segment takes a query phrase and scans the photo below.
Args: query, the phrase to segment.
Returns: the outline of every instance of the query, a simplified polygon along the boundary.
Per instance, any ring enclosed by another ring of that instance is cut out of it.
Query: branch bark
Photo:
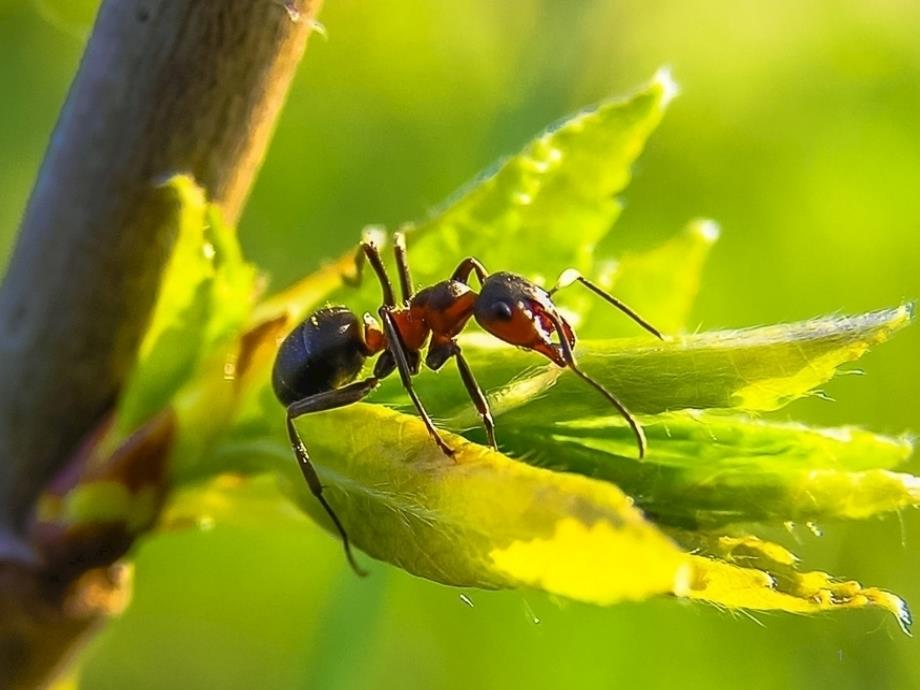
[[[305,45],[319,0],[105,0],[51,140],[0,292],[0,590],[0,620],[12,610],[15,588],[6,587],[36,569],[22,535],[37,496],[111,407],[134,360],[153,306],[161,274],[174,240],[155,182],[175,172],[191,173],[232,222],[238,219]],[[9,640],[0,623],[0,687],[30,687],[100,614],[96,610],[75,619],[48,598],[35,604],[34,631],[19,620],[20,638]],[[46,624],[54,626],[52,651],[33,658],[29,670],[15,660],[30,657],[35,634]],[[45,581],[22,588],[27,597],[49,590]],[[69,629],[46,610],[49,606],[69,621]],[[58,600],[67,588],[57,583]]]

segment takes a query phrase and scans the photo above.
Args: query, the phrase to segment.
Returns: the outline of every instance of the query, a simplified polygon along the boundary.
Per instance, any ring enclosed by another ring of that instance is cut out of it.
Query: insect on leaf
[[[627,339],[578,341],[575,351],[581,366],[608,387],[635,413],[653,414],[686,408],[773,411],[807,394],[833,377],[839,366],[859,359],[870,347],[883,343],[913,321],[914,306],[909,304],[850,317],[832,316],[788,324],[669,337],[663,342],[647,337]],[[562,421],[597,416],[599,399],[586,393],[584,383],[534,354],[475,337],[463,341],[464,351],[482,386],[493,395],[493,415],[508,415],[506,423],[521,427],[548,419]],[[417,378],[417,389],[451,428],[463,429],[475,426],[477,418],[462,387],[444,384],[444,374],[424,373]],[[375,399],[388,402],[405,403],[398,381],[386,381]]]
[[[593,250],[620,211],[616,196],[629,181],[629,169],[675,91],[665,72],[627,99],[607,102],[560,122],[439,210],[407,236],[414,276],[421,285],[444,279],[463,257],[474,254],[492,270],[512,270],[546,285],[556,272],[572,266],[612,289],[671,334],[662,342],[647,336],[625,339],[606,337],[632,327],[621,314],[575,288],[558,294],[561,306],[576,314],[592,302],[576,351],[580,364],[638,414],[649,438],[649,457],[638,463],[632,433],[605,401],[569,371],[473,332],[460,338],[463,350],[491,402],[501,453],[478,444],[484,433],[453,365],[415,377],[416,389],[457,454],[451,459],[440,452],[417,416],[392,409],[409,406],[400,381],[393,375],[367,401],[297,420],[329,501],[357,547],[376,558],[440,583],[488,588],[529,587],[598,605],[668,593],[732,608],[807,612],[875,605],[893,613],[906,628],[905,604],[887,592],[802,569],[782,546],[727,530],[764,528],[792,520],[857,519],[918,504],[920,479],[895,471],[913,449],[908,439],[882,437],[856,428],[822,429],[755,419],[749,415],[778,409],[830,380],[841,365],[854,361],[913,321],[912,304],[855,316],[831,316],[797,323],[685,335],[685,329],[702,268],[717,233],[709,221],[698,221],[658,248],[623,255],[615,265],[594,258]],[[159,356],[170,381],[162,391],[147,378],[139,400],[156,399],[192,372],[173,399],[179,433],[171,478],[181,488],[226,472],[249,477],[276,476],[297,505],[329,529],[329,518],[305,486],[284,431],[284,413],[268,384],[278,341],[312,308],[355,273],[352,253],[254,309],[241,337],[207,356],[170,345],[189,333],[187,315],[198,305],[200,289],[214,284],[214,265],[186,256],[191,286],[164,293],[163,312],[150,334],[140,372]],[[206,341],[216,341],[245,318],[246,310],[219,311],[204,297]],[[359,291],[348,287],[335,297],[358,312],[379,306],[379,287],[369,280]],[[173,193],[187,196],[185,222],[195,230],[209,212],[192,187],[179,182]],[[246,273],[236,257],[223,290],[245,283],[229,276]],[[172,514],[194,523],[194,497]],[[231,515],[214,507],[212,492],[202,512]]]

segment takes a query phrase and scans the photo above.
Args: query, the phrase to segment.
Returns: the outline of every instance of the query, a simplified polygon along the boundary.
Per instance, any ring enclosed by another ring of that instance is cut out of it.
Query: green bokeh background
[[[739,326],[881,307],[920,295],[920,4],[915,0],[685,0],[558,1],[548,0],[390,0],[386,3],[328,0],[321,17],[329,39],[313,38],[240,229],[247,252],[283,286],[348,247],[366,222],[394,223],[420,216],[481,169],[563,114],[644,81],[662,64],[670,65],[683,90],[640,161],[609,251],[651,246],[697,215],[715,218],[722,226],[695,314],[701,327]],[[92,644],[82,671],[84,688],[598,688],[901,688],[920,687],[920,649],[877,611],[808,618],[761,614],[751,617],[664,600],[604,609],[559,602],[537,594],[468,592],[470,607],[458,591],[421,581],[380,563],[371,577],[360,581],[347,572],[337,542],[281,510],[272,521],[157,536],[138,551],[134,604]],[[5,260],[46,143],[81,52],[80,14],[93,2],[0,0],[0,259]],[[780,413],[820,424],[862,422],[877,431],[920,430],[917,396],[920,329],[914,328],[862,361],[869,376],[841,378],[828,388],[837,401],[803,400]],[[920,516],[912,512],[869,523],[823,525],[824,537],[796,530],[806,566],[843,574],[896,591],[920,608]]]

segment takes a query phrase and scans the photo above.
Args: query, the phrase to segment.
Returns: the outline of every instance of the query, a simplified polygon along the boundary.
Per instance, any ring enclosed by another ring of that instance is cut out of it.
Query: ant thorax
[[[472,314],[478,295],[465,283],[455,280],[444,280],[422,290],[412,297],[409,304],[409,311],[426,324],[434,336],[439,338],[453,338],[462,331]]]

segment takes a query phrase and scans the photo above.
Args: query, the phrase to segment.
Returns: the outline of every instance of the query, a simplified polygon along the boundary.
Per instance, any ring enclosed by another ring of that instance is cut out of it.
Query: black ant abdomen
[[[342,306],[329,306],[320,309],[305,320],[282,341],[273,367],[272,383],[275,394],[285,406],[309,396],[339,388],[355,380],[361,371],[367,356],[367,348],[363,335],[364,325],[352,311]]]

